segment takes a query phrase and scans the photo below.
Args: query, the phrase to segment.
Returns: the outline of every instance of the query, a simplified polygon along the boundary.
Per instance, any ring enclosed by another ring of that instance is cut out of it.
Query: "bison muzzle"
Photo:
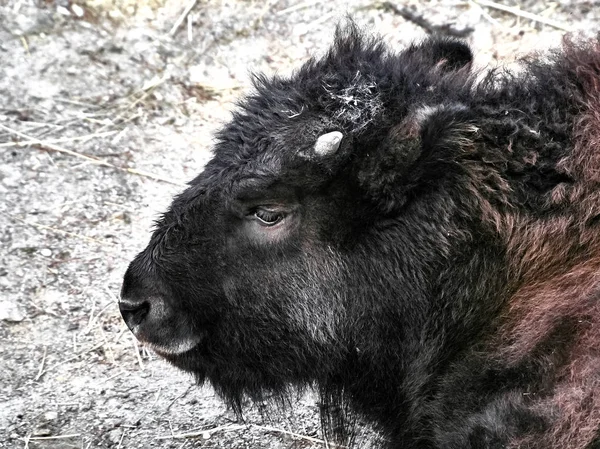
[[[345,411],[360,416],[381,431],[389,448],[489,449],[493,448],[590,449],[600,447],[600,41],[564,42],[560,50],[523,60],[518,71],[493,70],[485,74],[472,69],[472,51],[462,42],[434,38],[393,53],[379,38],[365,37],[352,24],[338,30],[332,49],[320,59],[310,60],[290,77],[255,77],[255,92],[241,101],[230,122],[218,133],[213,158],[159,220],[147,248],[133,260],[125,276],[119,308],[133,334],[167,360],[212,385],[237,410],[245,397],[260,400],[312,385],[320,392],[323,423],[339,423]]]

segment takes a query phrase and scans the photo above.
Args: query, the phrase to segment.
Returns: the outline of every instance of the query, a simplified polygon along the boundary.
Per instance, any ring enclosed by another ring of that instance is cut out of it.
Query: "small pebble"
[[[24,320],[25,316],[23,312],[14,301],[8,300],[4,300],[0,299],[0,320],[10,322],[19,322]]]
[[[45,248],[40,251],[40,254],[45,257],[50,257],[52,255],[52,251],[50,249],[46,248]]]
[[[71,7],[72,12],[78,17],[80,18],[84,16],[84,12],[83,8],[76,4],[72,4]]]
[[[46,422],[50,422],[55,421],[58,417],[58,413],[55,411],[49,411],[45,413],[44,412],[43,419]]]
[[[68,9],[63,6],[58,6],[56,10],[58,13],[64,16],[70,16],[71,14],[71,13]]]
[[[107,433],[107,438],[111,443],[116,444],[120,443],[123,434],[123,430],[121,429],[113,429]]]
[[[46,437],[51,435],[53,433],[52,432],[49,428],[43,427],[37,429],[33,432],[33,436],[38,437]]]

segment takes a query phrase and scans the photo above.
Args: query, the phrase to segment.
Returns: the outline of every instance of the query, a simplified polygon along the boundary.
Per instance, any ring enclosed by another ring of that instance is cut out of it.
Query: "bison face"
[[[473,243],[470,233],[460,229],[470,220],[459,212],[455,184],[463,174],[454,159],[465,152],[464,135],[473,128],[467,108],[459,104],[460,91],[448,103],[438,104],[446,80],[467,76],[471,54],[465,45],[450,41],[431,41],[391,56],[379,42],[363,40],[352,30],[338,34],[335,48],[321,61],[311,61],[291,78],[256,79],[256,93],[243,102],[230,123],[219,133],[214,157],[159,221],[148,247],[133,260],[125,276],[120,306],[124,319],[135,335],[172,363],[210,381],[235,404],[245,393],[258,398],[264,390],[279,393],[291,385],[355,382],[350,393],[361,396],[360,381],[385,373],[400,379],[411,364],[423,333],[428,329],[447,344],[468,338],[480,328],[468,329],[482,303],[465,304],[459,300],[447,311],[457,322],[463,310],[467,317],[456,336],[442,336],[443,323],[429,321],[430,314],[447,310],[431,299],[440,297],[438,285],[456,277],[445,268],[465,269],[467,281],[479,275],[475,267],[483,258],[468,253]],[[381,378],[381,391],[369,392],[372,404],[390,394]],[[453,299],[467,295],[461,284],[448,293]],[[452,243],[467,254],[452,260]]]
[[[467,46],[451,41],[431,40],[394,55],[377,40],[362,39],[352,27],[338,34],[334,48],[319,61],[311,60],[290,78],[256,79],[256,93],[246,99],[217,137],[214,157],[159,221],[148,247],[132,262],[125,276],[120,307],[125,320],[135,335],[175,365],[210,381],[237,410],[244,395],[284,394],[289,386],[319,385],[325,422],[343,429],[335,410],[355,410],[383,428],[392,448],[470,448],[515,447],[584,449],[597,446],[600,417],[598,269],[600,257],[598,175],[600,47],[597,42],[579,47],[566,43],[565,56],[556,53],[544,61],[527,61],[519,75],[495,71],[482,78],[469,73],[471,55]]]
[[[298,136],[280,129],[278,139],[262,138],[252,144],[261,151],[261,162],[235,166],[230,157],[238,157],[239,134],[234,130],[226,130],[216,150],[218,155],[174,202],[158,223],[149,245],[131,264],[125,275],[120,308],[127,325],[138,338],[174,364],[203,378],[207,377],[230,394],[245,393],[258,394],[257,385],[278,391],[290,383],[308,382],[324,374],[323,367],[344,355],[344,325],[346,321],[347,281],[339,248],[350,243],[364,208],[356,198],[355,183],[342,174],[334,178],[320,165],[326,158],[334,159],[351,146],[350,138],[344,143],[340,131],[323,132],[319,138],[321,122],[313,120],[303,126],[309,136]],[[294,146],[294,154],[286,156],[284,144]]]

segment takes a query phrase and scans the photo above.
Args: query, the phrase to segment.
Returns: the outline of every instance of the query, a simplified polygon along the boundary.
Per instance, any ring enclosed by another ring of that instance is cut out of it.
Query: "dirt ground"
[[[249,72],[287,73],[310,56],[322,53],[330,42],[335,25],[349,13],[360,25],[385,36],[387,41],[398,47],[426,35],[426,28],[465,35],[476,51],[478,67],[508,63],[529,51],[558,45],[565,28],[591,33],[600,31],[600,1],[575,0],[504,2],[536,16],[534,20],[498,10],[487,1],[346,1],[138,0],[0,0],[0,448],[322,448],[315,398],[303,395],[290,409],[278,412],[251,403],[243,423],[224,407],[209,386],[196,387],[189,376],[182,374],[138,345],[120,319],[117,304],[121,278],[129,260],[145,246],[155,217],[210,158],[211,135],[228,117],[236,98],[249,88]],[[373,447],[375,440],[367,434],[356,446]],[[420,16],[426,23],[416,24]]]

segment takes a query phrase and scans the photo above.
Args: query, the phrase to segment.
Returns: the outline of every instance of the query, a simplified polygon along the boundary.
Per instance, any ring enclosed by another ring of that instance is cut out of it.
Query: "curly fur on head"
[[[471,72],[472,52],[463,42],[434,38],[393,53],[379,38],[364,37],[353,24],[338,29],[332,49],[320,59],[310,60],[289,78],[256,76],[256,92],[242,101],[230,121],[218,134],[214,157],[159,221],[149,246],[130,264],[122,291],[122,314],[136,336],[152,345],[172,363],[210,382],[239,412],[244,398],[286,397],[292,389],[315,386],[321,397],[322,421],[327,434],[341,440],[351,435],[356,416],[380,429],[389,449],[592,449],[600,447],[600,81],[600,42],[568,40],[548,56],[526,58],[517,74],[495,69],[484,76]]]

